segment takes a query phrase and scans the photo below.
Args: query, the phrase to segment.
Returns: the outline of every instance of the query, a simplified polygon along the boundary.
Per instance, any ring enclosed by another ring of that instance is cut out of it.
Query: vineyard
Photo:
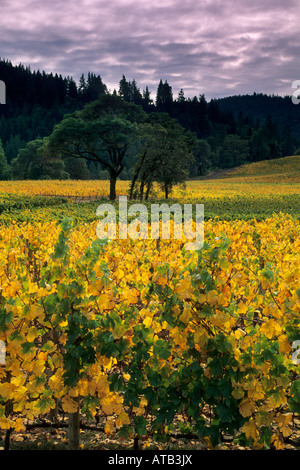
[[[108,195],[108,182],[56,181],[0,182],[0,344],[5,345],[5,358],[0,367],[0,447],[25,447],[27,441],[35,448],[44,448],[37,431],[53,430],[47,434],[47,448],[84,448],[83,434],[87,429],[94,434],[88,448],[154,448],[186,448],[194,443],[196,449],[299,449],[300,369],[297,347],[300,337],[300,236],[299,173],[295,165],[297,156],[283,162],[282,180],[273,180],[265,166],[260,169],[246,168],[215,181],[189,181],[185,187],[174,188],[171,202],[203,203],[205,212],[205,243],[200,251],[185,251],[184,240],[101,240],[96,237],[96,208]],[[117,194],[127,194],[129,182],[118,181]],[[155,199],[162,202],[160,190],[156,188]]]

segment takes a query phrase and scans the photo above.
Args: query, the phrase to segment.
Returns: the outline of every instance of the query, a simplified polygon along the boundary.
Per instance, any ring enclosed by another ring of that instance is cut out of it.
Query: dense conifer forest
[[[183,88],[175,97],[170,83],[161,79],[158,84],[155,96],[150,92],[148,87],[142,91],[134,79],[128,80],[124,75],[120,78],[119,89],[112,92],[126,102],[140,106],[146,114],[161,113],[162,117],[167,115],[177,120],[186,132],[190,131],[196,139],[193,148],[194,161],[189,165],[189,177],[205,176],[210,170],[235,167],[244,163],[282,157],[296,153],[300,143],[300,108],[292,103],[291,97],[270,96],[258,93],[207,100],[203,89],[199,91],[199,95],[192,98],[186,97]],[[99,96],[109,94],[107,87],[99,74],[92,73],[82,74],[78,83],[72,78],[37,70],[33,71],[21,64],[15,67],[9,60],[0,60],[0,79],[6,84],[6,104],[0,105],[0,179],[38,179],[45,176],[38,171],[24,172],[24,166],[35,159],[38,145],[45,137],[50,136],[56,124],[60,123],[65,115],[83,109],[86,104],[97,100]],[[100,179],[106,177],[105,168],[96,162],[89,161],[77,168],[64,162],[64,172],[54,166],[47,176],[52,179],[64,177],[79,179]],[[119,177],[128,180],[133,177],[132,159]]]

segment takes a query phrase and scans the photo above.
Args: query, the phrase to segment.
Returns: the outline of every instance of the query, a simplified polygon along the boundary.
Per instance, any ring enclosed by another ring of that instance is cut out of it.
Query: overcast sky
[[[154,99],[159,80],[168,81],[176,98],[179,90],[183,87],[186,98],[204,93],[207,99],[231,95],[257,92],[282,95],[292,95],[291,83],[295,80],[300,80],[300,0],[89,0],[0,0],[0,58],[11,60],[13,64],[30,65],[32,70],[38,69],[73,77],[77,82],[81,74],[90,71],[100,75],[110,90],[117,89],[123,73],[130,82],[134,78],[142,91],[148,85]]]

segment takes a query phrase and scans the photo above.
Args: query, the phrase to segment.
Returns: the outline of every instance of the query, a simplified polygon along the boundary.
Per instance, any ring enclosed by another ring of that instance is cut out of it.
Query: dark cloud
[[[76,2],[69,0],[16,0],[12,1],[2,0],[0,21],[1,35],[1,57],[9,59],[14,63],[23,63],[37,69],[69,75],[78,80],[81,73],[92,71],[99,74],[110,89],[116,88],[123,73],[129,81],[135,78],[142,90],[148,85],[154,96],[159,79],[168,80],[175,94],[183,87],[187,97],[204,93],[208,98],[233,94],[259,92],[285,94],[291,94],[291,82],[300,78],[297,64],[300,41],[298,33],[298,24],[300,5],[297,0],[253,0],[249,2],[245,0],[184,0],[171,0],[146,2],[142,0],[80,0]]]

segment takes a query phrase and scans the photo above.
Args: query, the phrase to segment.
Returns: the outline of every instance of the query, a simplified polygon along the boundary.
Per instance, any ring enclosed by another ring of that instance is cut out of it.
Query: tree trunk
[[[80,438],[80,418],[79,401],[79,397],[73,399],[78,403],[78,407],[76,412],[74,413],[70,413],[69,416],[68,424],[69,442],[69,450],[79,450]]]
[[[130,194],[129,199],[132,200],[133,196],[133,194],[136,182],[138,177],[138,173],[135,173],[135,174],[132,180],[130,188]]]
[[[4,450],[7,451],[10,449],[10,437],[12,432],[12,428],[10,428],[6,431],[5,438],[5,445]]]
[[[165,185],[165,198],[168,199],[169,191],[168,185],[166,183]]]
[[[144,190],[145,182],[143,179],[140,184],[140,195],[139,197],[141,201],[143,200]]]
[[[13,410],[13,403],[11,399],[9,399],[6,404],[5,407],[5,416],[8,418],[10,418]],[[7,450],[9,450],[10,446],[10,437],[12,432],[12,428],[8,428],[5,435],[5,445],[4,449]],[[11,378],[12,376],[10,370],[8,373],[7,371],[6,379],[7,383],[11,383]]]
[[[116,198],[116,185],[117,177],[113,175],[113,177],[111,174],[110,179],[110,200],[115,200]]]
[[[145,196],[145,200],[148,200],[149,198],[149,196],[152,184],[153,183],[149,182],[148,181],[146,194]]]

